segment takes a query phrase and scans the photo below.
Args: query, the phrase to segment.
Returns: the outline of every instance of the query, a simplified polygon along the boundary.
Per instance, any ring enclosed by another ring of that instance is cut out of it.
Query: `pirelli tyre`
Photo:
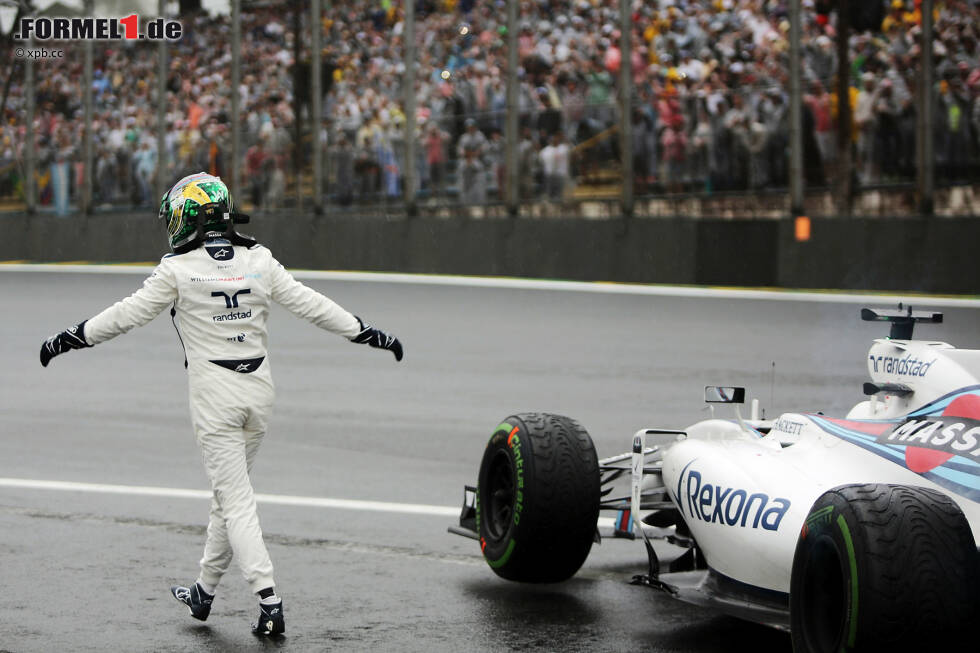
[[[970,525],[957,504],[943,492],[901,485],[867,484],[842,486],[826,492],[814,503],[799,536],[792,568],[790,602],[792,640],[795,653],[959,650],[963,642],[975,641],[975,627],[980,601],[980,561]]]
[[[508,417],[495,429],[487,445],[480,467],[477,491],[476,520],[484,557],[495,573],[508,580],[537,583],[561,582],[574,575],[588,556],[595,536],[600,497],[600,474],[594,445],[587,431],[576,421],[564,416],[542,413],[523,413]]]

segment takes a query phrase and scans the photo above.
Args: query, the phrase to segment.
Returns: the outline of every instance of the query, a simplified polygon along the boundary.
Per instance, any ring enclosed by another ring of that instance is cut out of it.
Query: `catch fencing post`
[[[25,61],[26,125],[26,136],[23,148],[25,160],[25,176],[23,182],[23,187],[25,198],[26,212],[30,215],[36,211],[36,189],[35,185],[36,165],[36,159],[37,155],[34,128],[36,93],[34,74],[34,62],[29,56]],[[33,50],[35,41],[31,37],[27,42],[27,50]]]
[[[322,200],[323,179],[322,158],[322,145],[320,138],[322,115],[321,53],[322,17],[321,0],[311,0],[311,77],[310,81],[311,93],[310,117],[313,176],[313,214],[318,215],[323,213]]]
[[[233,197],[239,197],[241,193],[241,164],[240,95],[241,75],[241,56],[240,52],[241,38],[241,0],[231,0],[231,17],[232,21],[231,52],[232,57],[231,68],[231,190]]]
[[[933,62],[933,0],[923,0],[921,6],[922,21],[920,39],[921,54],[919,76],[918,100],[919,107],[917,125],[917,189],[919,210],[923,215],[930,216],[934,214],[934,148],[933,129],[934,99],[933,86],[934,77]]]
[[[632,0],[619,0],[620,16],[620,49],[621,55],[620,72],[620,152],[622,167],[621,209],[624,217],[632,217],[634,210],[634,184],[632,130],[632,82],[631,39],[632,25],[630,8]]]
[[[157,47],[156,117],[157,155],[156,172],[154,182],[154,203],[158,201],[167,189],[167,172],[168,159],[166,149],[166,109],[167,99],[166,92],[167,70],[167,44],[166,40],[160,40]],[[158,16],[165,17],[166,0],[158,0]]]
[[[83,103],[84,107],[83,122],[83,175],[80,199],[80,207],[83,213],[88,214],[92,212],[93,187],[92,180],[94,169],[94,160],[92,143],[93,107],[92,85],[93,81],[93,43],[91,39],[86,39],[83,45],[84,56],[83,71]],[[93,0],[85,0],[84,11],[86,16],[93,16]]]
[[[404,57],[405,70],[403,79],[404,89],[405,125],[405,172],[403,180],[407,216],[411,217],[417,215],[416,196],[416,185],[417,181],[416,162],[417,145],[416,130],[415,64],[415,9],[414,0],[406,0],[405,4]]]
[[[530,171],[519,171],[518,165],[519,118],[517,70],[518,66],[517,37],[519,0],[508,0],[506,21],[507,37],[507,73],[506,77],[505,154],[506,188],[506,207],[509,215],[516,216],[519,212],[519,181],[521,172],[529,175]]]
[[[790,158],[789,165],[790,207],[792,218],[805,215],[802,140],[801,60],[801,0],[789,0],[790,18],[789,48],[790,66],[790,102],[789,106]]]

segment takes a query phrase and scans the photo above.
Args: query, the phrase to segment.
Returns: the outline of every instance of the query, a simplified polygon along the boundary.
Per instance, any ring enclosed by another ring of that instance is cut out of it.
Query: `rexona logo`
[[[877,442],[887,444],[896,444],[936,450],[955,455],[968,455],[974,458],[980,458],[980,420],[962,417],[945,415],[940,417],[932,417],[910,418],[889,431],[877,437]]]
[[[925,377],[929,369],[935,362],[935,358],[927,362],[908,354],[903,357],[879,356],[868,356],[875,372],[880,372],[902,376],[919,377]]]
[[[690,469],[686,474],[682,473],[677,490],[678,504],[682,511],[686,510],[690,517],[705,522],[737,527],[776,531],[792,502],[787,498],[771,497],[767,494],[759,492],[750,493],[744,489],[723,486],[706,482],[699,471]]]

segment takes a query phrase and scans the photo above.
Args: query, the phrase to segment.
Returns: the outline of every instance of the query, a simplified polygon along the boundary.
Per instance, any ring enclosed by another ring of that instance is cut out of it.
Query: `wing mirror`
[[[745,387],[723,386],[705,386],[705,403],[727,403],[742,404],[745,400]]]

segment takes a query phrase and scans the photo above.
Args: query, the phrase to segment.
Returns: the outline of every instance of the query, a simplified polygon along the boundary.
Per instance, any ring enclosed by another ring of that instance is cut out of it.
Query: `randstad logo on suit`
[[[232,321],[236,320],[247,319],[251,317],[252,313],[251,308],[246,311],[234,311],[227,314],[221,314],[212,316],[213,321],[216,322]]]

